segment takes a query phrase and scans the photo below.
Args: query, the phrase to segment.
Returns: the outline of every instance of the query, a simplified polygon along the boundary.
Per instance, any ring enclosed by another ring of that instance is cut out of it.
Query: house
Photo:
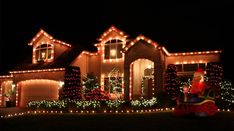
[[[98,39],[96,46],[97,50],[96,52],[90,52],[86,51],[82,48],[73,46],[69,44],[56,39],[41,29],[35,36],[28,45],[32,47],[32,51],[31,62],[18,65],[14,69],[9,71],[9,75],[4,76],[0,76],[0,105],[5,107],[6,97],[2,96],[11,89],[16,91],[13,99],[15,100],[15,106],[24,107],[29,101],[36,100],[57,100],[59,96],[59,90],[63,87],[64,81],[65,68],[68,66],[75,66],[80,67],[82,77],[86,75],[87,73],[92,72],[99,78],[101,91],[102,90],[108,91],[114,98],[115,96],[113,90],[108,84],[113,78],[118,78],[122,84],[121,97],[127,100],[143,97],[149,98],[163,91],[164,79],[164,74],[166,69],[169,64],[175,64],[177,67],[177,71],[178,75],[191,75],[198,67],[205,69],[208,62],[219,62],[222,51],[218,50],[212,51],[184,52],[174,53],[168,52],[166,48],[151,39],[141,35],[138,36],[134,39],[129,39],[127,34],[113,26],[112,26],[102,34]]]

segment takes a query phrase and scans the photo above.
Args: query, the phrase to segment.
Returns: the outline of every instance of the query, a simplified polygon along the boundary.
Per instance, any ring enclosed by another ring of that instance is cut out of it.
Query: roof
[[[117,32],[118,33],[122,36],[124,37],[128,37],[128,35],[126,35],[126,33],[120,30],[114,26],[113,25],[109,28],[103,33],[101,35],[97,40],[100,41],[102,41],[103,38],[113,31]]]
[[[15,71],[30,70],[34,70],[49,69],[60,68],[64,68],[70,65],[72,62],[84,49],[80,47],[76,46],[73,46],[67,50],[53,61],[53,62],[44,63],[40,63],[32,64],[31,62],[32,58],[30,57],[25,60],[26,63],[20,64],[16,66],[16,67],[9,71]]]
[[[42,29],[40,29],[40,30],[33,38],[30,42],[29,44],[28,42],[28,45],[32,45],[38,41],[42,36],[44,36],[53,41],[56,43],[61,44],[66,46],[71,47],[71,45],[62,41],[61,41],[57,39],[55,39],[50,35]]]

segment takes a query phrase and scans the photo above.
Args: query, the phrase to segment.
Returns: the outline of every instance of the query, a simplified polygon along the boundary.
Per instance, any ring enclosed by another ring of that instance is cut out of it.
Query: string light
[[[127,35],[124,35],[126,34],[122,31],[118,29],[112,25],[108,30],[104,32],[98,40],[101,41],[105,38],[103,37],[105,37],[111,33],[113,31],[117,33],[121,36],[123,37],[127,37]]]
[[[151,45],[156,48],[158,45],[158,43],[153,41],[150,39],[142,35],[140,35],[134,39],[130,44],[125,47],[124,48],[125,53],[129,48],[135,44],[140,40],[144,40],[145,41]]]
[[[0,87],[0,106],[2,106],[2,93],[3,95],[2,91],[2,87]]]
[[[6,78],[12,78],[14,76],[12,75],[2,75],[4,76],[0,76],[0,79],[3,78],[1,79]]]
[[[43,69],[35,70],[31,70],[17,71],[8,71],[12,74],[16,74],[23,73],[30,73],[43,72],[50,72],[59,71],[63,71],[66,69],[64,68],[56,68],[52,69]]]
[[[196,61],[192,60],[193,61],[177,61],[174,63],[175,65],[184,64],[196,64],[207,63],[207,61],[200,60]]]
[[[169,53],[171,57],[172,56],[180,56],[191,55],[195,55],[208,54],[218,54],[224,52],[221,50],[215,50],[213,51],[205,51],[193,52],[189,52],[175,53]]]
[[[34,42],[40,37],[42,36],[40,35],[43,35],[54,42],[61,44],[66,46],[71,47],[71,45],[61,41],[53,38],[52,36],[47,33],[42,29],[41,29],[32,40],[28,45],[33,45]]]

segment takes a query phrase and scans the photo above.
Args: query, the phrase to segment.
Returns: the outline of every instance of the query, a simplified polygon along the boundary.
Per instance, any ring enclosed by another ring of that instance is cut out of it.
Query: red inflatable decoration
[[[205,95],[206,85],[204,81],[204,72],[202,69],[198,69],[194,74],[191,87],[190,88],[185,86],[184,89],[184,100],[182,101],[178,101],[176,108],[175,106],[174,114],[179,116],[183,115],[187,115],[206,116],[212,116],[217,113],[218,108],[216,104],[215,103],[214,98],[210,97],[210,93],[207,94],[207,96]]]

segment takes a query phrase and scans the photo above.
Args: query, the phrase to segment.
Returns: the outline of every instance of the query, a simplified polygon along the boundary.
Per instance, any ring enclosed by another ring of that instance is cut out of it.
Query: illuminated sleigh
[[[174,115],[181,116],[191,115],[200,116],[212,116],[216,114],[218,110],[218,108],[216,104],[215,103],[214,99],[214,95],[213,91],[209,91],[206,96],[200,97],[198,98],[201,98],[201,101],[197,102],[178,102],[177,105],[174,110]],[[213,94],[212,95],[212,96],[209,95]]]

